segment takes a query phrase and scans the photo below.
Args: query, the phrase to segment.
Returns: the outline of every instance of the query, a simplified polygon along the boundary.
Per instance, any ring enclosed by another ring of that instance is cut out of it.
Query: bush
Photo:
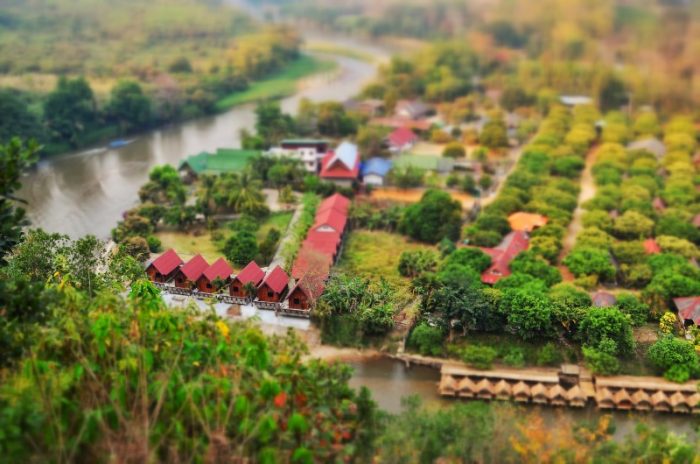
[[[561,354],[559,350],[552,342],[546,344],[540,348],[537,354],[537,364],[542,366],[549,365],[555,365],[561,362],[562,358]]]
[[[610,354],[603,350],[592,347],[584,346],[582,349],[586,365],[593,373],[603,375],[612,375],[618,373],[620,366],[618,361],[614,355]]]
[[[490,369],[493,361],[496,358],[497,354],[496,350],[490,347],[478,345],[469,345],[462,351],[462,360],[469,365],[478,369]]]
[[[689,342],[671,335],[666,335],[651,346],[647,353],[647,358],[651,364],[669,380],[681,383],[686,381],[691,377],[696,377],[700,372],[700,364],[694,346]]]
[[[507,365],[515,367],[523,367],[525,364],[525,356],[523,350],[514,346],[503,358],[503,362]]]
[[[442,155],[443,157],[452,158],[463,158],[466,156],[466,152],[462,144],[458,142],[452,142],[447,145],[444,149]]]
[[[443,334],[440,328],[431,326],[423,321],[412,332],[409,340],[409,344],[417,349],[421,355],[430,356],[440,356],[443,352]]]
[[[412,278],[417,276],[425,272],[433,271],[437,264],[437,258],[436,253],[431,250],[417,250],[415,251],[403,251],[399,259],[398,270],[402,276]]]
[[[649,305],[640,301],[636,296],[630,293],[622,293],[617,296],[617,302],[616,304],[623,313],[628,315],[633,326],[637,327],[643,325],[648,320],[650,311]]]
[[[148,236],[146,240],[147,240],[148,247],[151,253],[157,253],[161,251],[162,249],[162,244],[160,240],[155,236],[152,235]]]

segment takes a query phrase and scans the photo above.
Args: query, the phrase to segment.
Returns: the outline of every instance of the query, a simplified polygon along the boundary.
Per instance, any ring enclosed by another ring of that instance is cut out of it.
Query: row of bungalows
[[[292,276],[297,283],[290,293],[287,310],[309,312],[323,291],[324,285],[329,276],[331,267],[335,264],[339,256],[342,244],[347,228],[350,203],[349,199],[339,194],[334,194],[321,202],[317,210],[314,222],[301,246],[292,268]]]
[[[257,306],[264,309],[278,309],[289,294],[289,276],[279,265],[267,271],[252,261],[236,274],[233,268],[225,259],[220,258],[210,265],[200,254],[195,256],[185,263],[172,248],[161,255],[147,265],[146,272],[150,280],[166,291],[173,293],[199,296],[212,295],[225,302],[237,304],[246,304],[252,302]]]

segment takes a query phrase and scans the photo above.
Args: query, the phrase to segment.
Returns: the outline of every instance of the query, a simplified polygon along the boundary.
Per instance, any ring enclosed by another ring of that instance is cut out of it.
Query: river
[[[253,129],[255,120],[254,103],[236,107],[224,113],[162,128],[139,135],[127,146],[113,150],[94,148],[43,159],[25,176],[19,196],[28,202],[26,209],[33,225],[50,231],[63,233],[75,238],[89,234],[108,239],[110,231],[125,211],[137,204],[139,187],[144,184],[152,167],[166,163],[176,165],[187,156],[224,147],[240,147],[240,129]],[[338,65],[334,71],[310,77],[300,82],[298,93],[280,101],[284,111],[294,113],[301,98],[308,98],[313,101],[336,100],[342,101],[357,94],[365,83],[375,76],[377,64],[338,55],[321,55],[335,61]],[[389,55],[385,50],[346,39],[324,37],[324,41],[346,48],[352,48],[374,55],[380,62]]]

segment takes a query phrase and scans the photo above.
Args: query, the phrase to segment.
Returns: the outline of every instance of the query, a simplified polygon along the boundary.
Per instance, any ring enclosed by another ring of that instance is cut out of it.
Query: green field
[[[270,230],[274,228],[278,230],[283,236],[293,216],[293,212],[280,212],[271,214],[260,226],[256,234],[259,241],[264,240]]]
[[[371,53],[352,48],[344,47],[333,43],[321,42],[310,42],[303,48],[307,51],[342,56],[370,63],[376,62],[376,58]]]
[[[374,231],[358,230],[350,233],[345,243],[343,252],[340,260],[337,269],[350,275],[366,278],[376,279],[383,277],[388,281],[401,287],[408,287],[409,280],[401,276],[398,271],[399,258],[402,252],[423,249],[433,249],[429,246],[411,241],[402,235],[381,231]]]
[[[312,75],[333,70],[336,66],[336,62],[316,58],[308,55],[304,55],[297,60],[285,67],[285,69],[275,74],[271,77],[254,82],[244,91],[231,94],[219,100],[216,105],[216,110],[222,111],[238,105],[262,100],[283,98],[295,92],[299,80]]]

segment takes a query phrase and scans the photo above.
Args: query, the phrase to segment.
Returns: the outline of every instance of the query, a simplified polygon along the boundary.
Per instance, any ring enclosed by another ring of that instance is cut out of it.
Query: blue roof
[[[383,177],[387,175],[392,166],[392,162],[389,160],[375,157],[368,160],[364,163],[362,170],[362,175],[364,176],[372,174],[378,175]]]

